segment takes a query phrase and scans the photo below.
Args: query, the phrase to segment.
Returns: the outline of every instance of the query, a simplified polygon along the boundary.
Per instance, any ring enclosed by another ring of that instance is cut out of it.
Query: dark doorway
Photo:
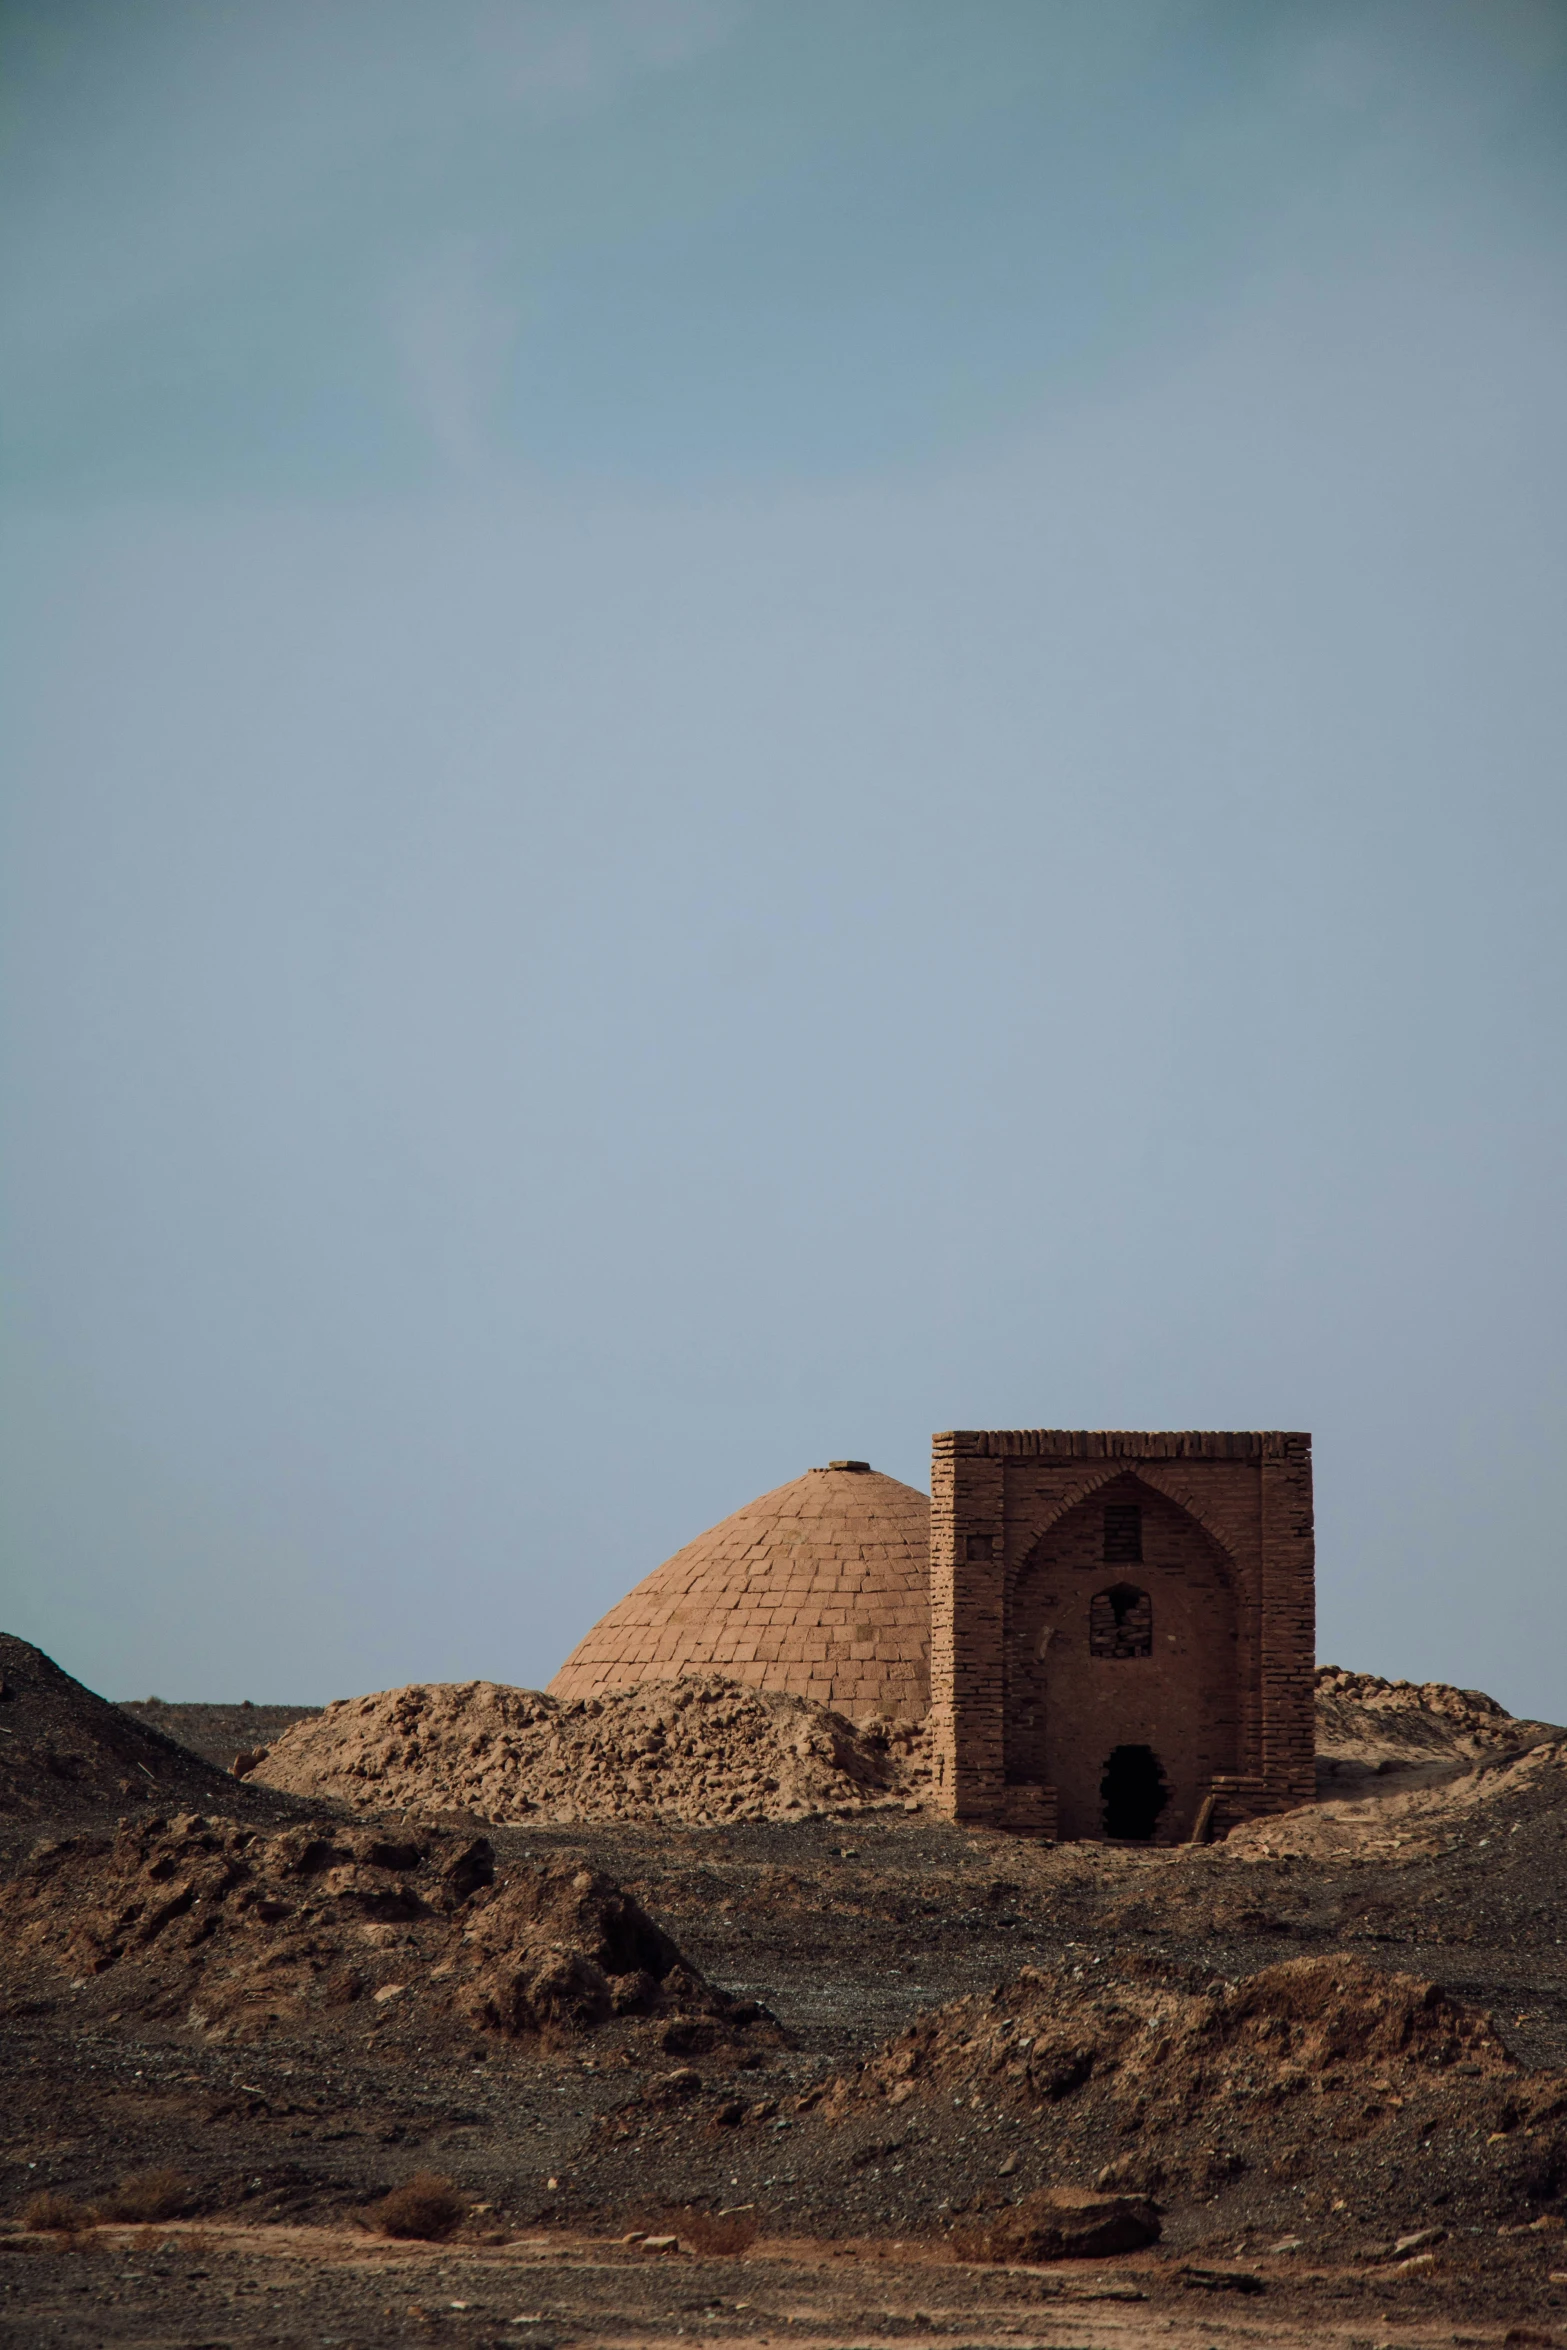
[[[1122,1745],[1113,1750],[1107,1761],[1101,1783],[1104,1834],[1111,1839],[1145,1841],[1153,1838],[1159,1817],[1169,1801],[1169,1792],[1161,1765],[1153,1751],[1147,1745]]]

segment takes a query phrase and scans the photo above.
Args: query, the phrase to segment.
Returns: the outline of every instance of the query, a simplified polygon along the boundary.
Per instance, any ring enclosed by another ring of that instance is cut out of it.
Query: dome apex
[[[575,1699],[645,1681],[716,1672],[750,1685],[812,1698],[859,1719],[877,1713],[922,1717],[928,1708],[929,1580],[929,1502],[924,1494],[855,1460],[813,1469],[745,1506],[678,1552],[635,1587],[581,1640],[548,1687],[557,1699]]]

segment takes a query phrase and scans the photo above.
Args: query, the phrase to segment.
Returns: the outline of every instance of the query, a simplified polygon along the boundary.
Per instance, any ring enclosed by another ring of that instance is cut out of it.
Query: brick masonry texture
[[[1038,1431],[947,1432],[933,1439],[931,1542],[931,1729],[939,1802],[956,1819],[1072,1838],[1105,1833],[1101,1777],[1115,1747],[1148,1747],[1161,1769],[1167,1798],[1154,1832],[1159,1843],[1183,1840],[1212,1795],[1214,1827],[1310,1800],[1314,1792],[1314,1559],[1310,1436],[1287,1433]],[[1129,1583],[1152,1605],[1147,1654],[1096,1657],[1090,1648],[1093,1600]]]
[[[922,1719],[928,1706],[930,1506],[924,1494],[874,1470],[821,1467],[759,1498],[692,1542],[648,1576],[591,1629],[548,1686],[552,1697],[574,1700],[643,1682],[717,1672],[749,1685],[818,1700],[859,1721],[876,1714]]]

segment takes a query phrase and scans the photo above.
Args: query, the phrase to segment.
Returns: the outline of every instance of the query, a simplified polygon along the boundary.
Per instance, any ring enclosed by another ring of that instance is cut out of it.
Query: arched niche
[[[1006,1781],[1015,1786],[1042,1785],[1056,1789],[1060,1835],[1095,1838],[1105,1833],[1102,1788],[1108,1758],[1119,1748],[1146,1747],[1156,1757],[1169,1792],[1157,1829],[1160,1842],[1184,1838],[1214,1778],[1243,1768],[1252,1735],[1249,1660],[1255,1637],[1255,1610],[1228,1553],[1188,1508],[1148,1480],[1126,1471],[1105,1480],[1061,1512],[1030,1544],[1004,1580],[1003,1737]]]
[[[1122,1580],[1095,1593],[1089,1602],[1089,1652],[1092,1657],[1117,1661],[1139,1660],[1153,1655],[1154,1619],[1152,1596],[1143,1586]]]

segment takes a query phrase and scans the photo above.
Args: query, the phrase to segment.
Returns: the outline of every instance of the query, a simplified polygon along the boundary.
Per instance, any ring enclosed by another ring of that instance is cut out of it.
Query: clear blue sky
[[[1563,723],[1567,710],[1567,0],[267,0],[0,0],[5,1330],[2,1621],[111,1694],[316,1700],[420,1677],[543,1681],[595,1614],[676,1546],[761,1490],[844,1453],[924,1483],[931,1430],[954,1425],[1311,1427],[1317,1447],[1323,1657],[1490,1688],[1513,1707],[1567,1717],[1563,1509]]]

